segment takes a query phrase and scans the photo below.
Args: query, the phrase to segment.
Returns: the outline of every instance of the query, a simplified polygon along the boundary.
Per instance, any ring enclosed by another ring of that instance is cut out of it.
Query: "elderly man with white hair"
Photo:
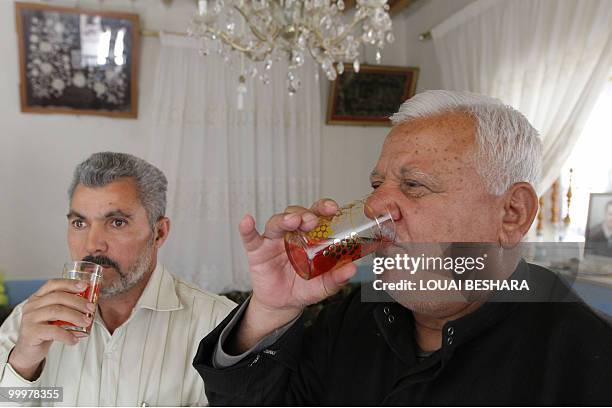
[[[492,264],[487,272],[501,280],[522,279],[564,294],[545,303],[541,298],[520,294],[495,303],[496,292],[459,301],[435,297],[423,300],[408,292],[391,294],[389,302],[363,302],[358,289],[336,307],[325,309],[312,327],[304,328],[300,316],[305,306],[319,302],[339,290],[355,275],[356,267],[351,263],[307,281],[297,277],[285,253],[283,235],[288,231],[310,231],[316,226],[318,215],[332,216],[339,207],[331,200],[319,200],[309,209],[293,206],[269,219],[262,235],[257,231],[253,217],[246,215],[239,227],[248,259],[253,289],[252,297],[235,310],[214,331],[202,340],[193,364],[204,379],[210,402],[217,405],[553,405],[612,404],[612,326],[589,309],[559,278],[547,270],[511,256]],[[522,114],[492,98],[474,94],[429,90],[407,101],[392,118],[393,125],[371,176],[372,196],[383,203],[395,221],[396,242],[378,255],[390,256],[402,249],[402,245],[453,243],[479,243],[493,254],[515,249],[527,233],[539,208],[535,187],[543,152],[537,133]],[[391,270],[386,280],[396,279]]]

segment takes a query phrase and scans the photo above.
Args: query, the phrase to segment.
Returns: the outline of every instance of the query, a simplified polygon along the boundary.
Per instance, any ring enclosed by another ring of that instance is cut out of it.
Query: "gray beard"
[[[120,270],[117,270],[119,277],[113,283],[108,286],[101,288],[100,295],[100,299],[107,299],[115,297],[128,291],[142,281],[146,273],[149,269],[152,261],[153,245],[153,236],[152,238],[141,252],[133,265],[127,273]]]

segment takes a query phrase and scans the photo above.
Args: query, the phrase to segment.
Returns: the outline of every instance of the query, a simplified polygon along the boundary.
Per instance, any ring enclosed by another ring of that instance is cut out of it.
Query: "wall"
[[[152,84],[157,56],[157,38],[143,38],[140,75],[140,114],[137,120],[113,119],[85,116],[21,114],[19,110],[17,50],[12,0],[0,0],[0,54],[4,63],[0,81],[0,267],[11,280],[58,277],[63,263],[68,257],[65,240],[67,202],[66,191],[74,165],[93,152],[104,150],[122,151],[142,156],[146,155]],[[375,163],[388,128],[367,127],[323,126],[321,159],[322,194],[344,202],[369,192],[368,176]],[[394,18],[396,42],[384,50],[383,64],[417,66],[421,69],[417,90],[441,87],[432,41],[418,42],[418,34],[430,29],[472,0],[431,0],[418,4],[418,10]],[[67,1],[56,0],[43,2],[47,4],[130,11],[140,14],[142,25],[148,28],[184,31],[193,6],[191,0],[176,0],[169,10],[160,0],[91,0]],[[320,120],[324,121],[329,83],[321,78],[322,94]],[[369,62],[373,61],[372,55],[366,55]]]

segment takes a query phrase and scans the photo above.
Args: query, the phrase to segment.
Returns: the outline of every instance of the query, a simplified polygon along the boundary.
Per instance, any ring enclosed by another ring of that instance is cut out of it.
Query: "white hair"
[[[445,113],[467,113],[476,120],[475,132],[477,149],[473,158],[476,168],[489,192],[496,195],[501,195],[513,184],[519,182],[527,182],[535,187],[540,178],[542,155],[542,144],[536,131],[522,113],[494,98],[474,93],[439,90],[431,90],[420,93],[403,103],[396,114],[390,117],[393,127],[413,119],[439,115]]]

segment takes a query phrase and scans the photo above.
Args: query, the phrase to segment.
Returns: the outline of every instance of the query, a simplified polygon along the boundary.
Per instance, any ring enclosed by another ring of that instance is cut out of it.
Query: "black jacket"
[[[444,325],[442,349],[417,364],[413,317],[410,311],[395,303],[362,303],[357,290],[337,307],[324,310],[313,327],[304,330],[301,321],[291,327],[273,346],[229,368],[219,370],[212,368],[211,359],[221,331],[234,315],[235,311],[201,342],[194,364],[204,380],[207,395],[212,405],[566,405],[612,405],[612,326],[581,302],[530,303],[488,302],[473,313]]]

